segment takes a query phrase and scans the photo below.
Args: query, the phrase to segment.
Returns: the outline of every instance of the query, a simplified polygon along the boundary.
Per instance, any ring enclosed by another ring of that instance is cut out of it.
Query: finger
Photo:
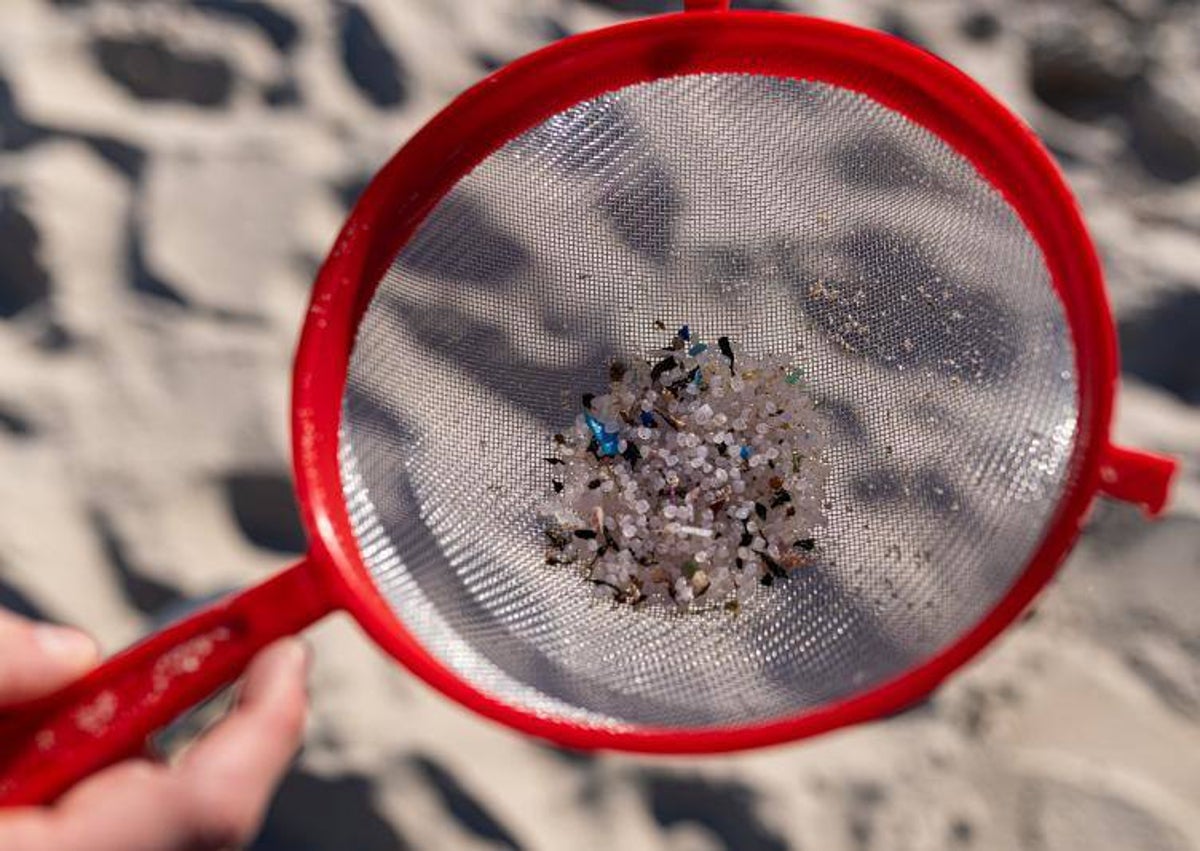
[[[47,851],[51,849],[86,848],[90,851],[215,851],[247,844],[257,832],[270,795],[296,750],[304,724],[306,701],[304,681],[308,654],[297,640],[277,643],[255,659],[247,673],[237,708],[185,754],[179,766],[167,767],[140,760],[127,762],[99,773],[71,791],[53,810],[25,811],[0,817],[0,843],[6,851]]]
[[[248,670],[234,712],[184,753],[177,770],[192,793],[195,803],[205,813],[222,813],[225,824],[244,843],[257,832],[273,791],[299,749],[307,713],[306,679],[308,667],[308,651],[304,644],[293,638],[275,643],[256,658]]]
[[[141,760],[125,762],[96,774],[75,788],[52,809],[29,808],[0,815],[0,845],[7,851],[49,851],[53,849],[86,848],[90,851],[190,851],[206,851],[210,846],[191,845],[187,796],[178,779],[168,768]]]
[[[82,675],[98,661],[99,653],[96,643],[85,634],[77,630],[45,623],[33,623],[4,610],[0,610],[0,676],[0,705],[16,703],[49,694]]]

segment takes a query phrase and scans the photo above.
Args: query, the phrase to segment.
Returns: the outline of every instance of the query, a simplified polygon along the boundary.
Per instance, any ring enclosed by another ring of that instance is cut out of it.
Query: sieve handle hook
[[[1152,518],[1162,512],[1168,501],[1171,482],[1178,468],[1178,462],[1170,457],[1109,444],[1103,453],[1099,468],[1100,492],[1110,497],[1138,505]]]
[[[299,563],[263,583],[211,605],[109,659],[87,675],[53,695],[0,711],[0,807],[50,803],[82,779],[115,763],[144,753],[148,737],[240,675],[256,652],[278,638],[296,633],[334,609],[309,561]]]

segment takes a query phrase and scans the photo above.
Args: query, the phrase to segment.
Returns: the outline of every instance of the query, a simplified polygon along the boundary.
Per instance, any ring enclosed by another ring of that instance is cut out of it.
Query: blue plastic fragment
[[[597,443],[598,454],[604,456],[612,456],[618,454],[620,440],[618,432],[609,432],[601,422],[590,413],[585,412],[585,420]]]
[[[688,352],[689,355],[694,357],[709,349],[706,343],[697,343],[690,348]]]
[[[643,411],[640,416],[641,424],[647,427],[654,427],[656,424],[655,420],[652,414],[647,411]]]
[[[690,331],[689,326],[685,324],[680,328],[678,332],[678,336],[685,341],[690,340]]]
[[[740,457],[744,460],[749,459],[752,453],[748,446],[742,446],[739,451]]]

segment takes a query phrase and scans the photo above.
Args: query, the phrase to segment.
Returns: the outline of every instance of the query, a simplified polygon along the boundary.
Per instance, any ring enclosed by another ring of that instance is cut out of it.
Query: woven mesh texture
[[[514,139],[463,178],[430,214],[388,270],[361,324],[350,368],[340,444],[343,485],[361,554],[398,618],[448,668],[487,694],[540,715],[609,728],[690,728],[751,724],[796,714],[878,685],[927,659],[978,622],[1024,570],[1067,484],[1078,416],[1071,336],[1039,250],[1009,205],[966,161],[930,132],[865,96],[823,83],[742,74],[696,74],[634,85],[579,104]],[[740,613],[675,614],[598,602],[583,578],[568,567],[547,567],[536,510],[550,492],[551,435],[573,421],[582,391],[604,392],[609,358],[647,354],[666,341],[654,320],[712,339],[724,333],[750,353],[790,353],[805,364],[810,390],[827,412],[833,436],[828,516],[820,564],[756,594]]]

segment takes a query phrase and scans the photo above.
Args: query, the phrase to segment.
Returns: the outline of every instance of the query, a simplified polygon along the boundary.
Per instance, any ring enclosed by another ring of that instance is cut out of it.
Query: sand
[[[1200,849],[1200,194],[1200,9],[1164,0],[1026,4],[825,0],[804,4],[805,11],[892,30],[961,65],[1017,110],[1048,140],[1076,191],[1102,253],[1125,352],[1116,435],[1125,442],[1178,455],[1185,462],[1169,514],[1151,525],[1127,507],[1101,504],[1075,553],[1029,617],[926,702],[900,716],[798,745],[732,757],[686,760],[568,754],[491,725],[437,696],[384,659],[344,617],[314,629],[313,718],[305,750],[279,797],[256,849],[749,849],[1016,849],[1064,851]],[[297,556],[304,543],[288,494],[288,367],[313,273],[350,203],[374,169],[437,108],[492,67],[559,36],[670,3],[644,1],[390,0],[347,6],[299,1],[120,3],[80,0],[4,0],[0,31],[0,603],[88,628],[114,650],[201,599],[264,577]]]

